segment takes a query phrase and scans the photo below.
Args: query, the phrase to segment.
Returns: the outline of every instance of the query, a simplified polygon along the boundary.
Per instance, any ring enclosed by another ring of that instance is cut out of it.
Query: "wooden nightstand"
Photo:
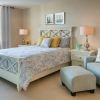
[[[32,45],[18,45],[18,47],[23,47],[30,46]]]
[[[91,56],[95,56],[97,51],[96,50],[92,50],[88,51],[82,50],[72,49],[71,52],[71,59],[72,65],[81,66],[83,66],[85,56],[86,57]]]

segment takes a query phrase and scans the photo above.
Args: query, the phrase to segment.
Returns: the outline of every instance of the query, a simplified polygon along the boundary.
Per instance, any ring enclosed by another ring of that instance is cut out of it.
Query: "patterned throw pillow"
[[[40,46],[44,38],[44,36],[40,36],[39,40],[37,44],[39,46]]]
[[[96,58],[96,62],[99,62],[100,64],[100,48],[98,48],[98,53]]]
[[[40,46],[45,48],[49,48],[51,43],[51,40],[53,39],[49,38],[44,38]]]
[[[70,37],[61,37],[60,47],[65,48],[70,47]]]

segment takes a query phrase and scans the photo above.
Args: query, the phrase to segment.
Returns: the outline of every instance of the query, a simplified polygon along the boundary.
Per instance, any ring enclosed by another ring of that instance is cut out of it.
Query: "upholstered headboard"
[[[70,48],[72,48],[73,47],[72,42],[72,33],[71,28],[59,28],[61,29],[57,28],[59,29],[41,29],[40,32],[40,36],[44,36],[51,37],[55,36],[66,37],[70,37],[71,41],[70,39]]]
[[[69,36],[70,37],[71,36],[71,32],[67,30],[40,30],[40,35],[43,36],[51,36],[49,37],[54,36],[59,36],[64,37]]]

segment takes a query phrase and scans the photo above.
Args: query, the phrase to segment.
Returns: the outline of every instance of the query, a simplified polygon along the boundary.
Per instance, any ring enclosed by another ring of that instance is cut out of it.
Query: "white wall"
[[[92,36],[89,37],[89,41],[93,47],[100,47],[100,17],[100,0],[61,0],[63,1],[51,3],[38,6],[34,6],[30,9],[29,9],[26,11],[24,11],[24,27],[29,26],[32,39],[31,37],[31,39],[33,42],[37,40],[38,38],[38,34],[37,32],[39,31],[39,27],[55,27],[55,25],[50,25],[45,25],[45,15],[49,14],[50,13],[65,12],[66,16],[65,14],[65,25],[62,25],[68,27],[68,26],[70,27],[74,26],[79,28],[81,26],[86,25],[91,25],[96,27],[96,34]],[[79,36],[79,29],[76,32],[76,36],[80,37]],[[80,39],[77,41],[81,41],[81,39],[77,38]],[[58,25],[56,25],[56,26],[60,26]],[[28,13],[30,14],[27,14]]]

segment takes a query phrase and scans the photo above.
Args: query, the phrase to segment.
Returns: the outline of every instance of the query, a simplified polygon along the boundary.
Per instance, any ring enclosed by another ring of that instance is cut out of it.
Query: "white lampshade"
[[[19,29],[19,35],[27,35],[28,34],[28,30],[26,29]]]
[[[90,35],[94,34],[94,30],[95,31],[94,27],[90,26],[83,26],[81,27],[80,28],[80,35]]]

